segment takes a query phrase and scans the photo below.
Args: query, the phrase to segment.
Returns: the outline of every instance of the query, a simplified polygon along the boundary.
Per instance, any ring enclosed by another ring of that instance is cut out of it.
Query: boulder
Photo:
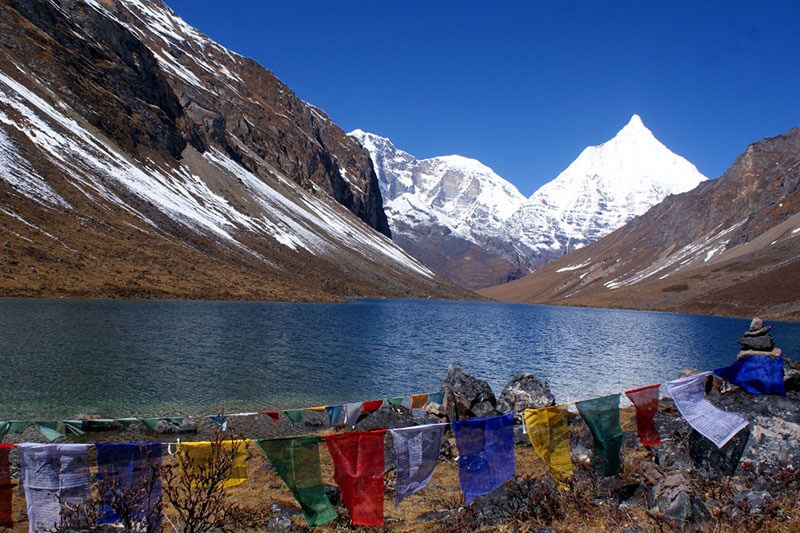
[[[696,528],[711,521],[711,515],[700,498],[692,487],[688,475],[683,472],[676,472],[666,477],[660,482],[654,485],[649,493],[651,512],[655,514],[664,516],[669,522],[678,527],[691,527]]]
[[[443,407],[450,421],[480,417],[495,416],[499,414],[496,408],[497,400],[490,386],[485,382],[467,374],[454,365],[450,365],[442,386],[445,392]]]
[[[696,471],[708,479],[718,479],[724,476],[731,476],[735,473],[750,436],[750,426],[737,433],[724,447],[720,448],[692,428],[689,438],[689,454]]]
[[[514,413],[517,422],[522,424],[522,412],[526,409],[533,409],[555,405],[555,399],[547,382],[539,379],[530,373],[521,373],[512,378],[501,391],[497,404],[497,410],[501,413]]]

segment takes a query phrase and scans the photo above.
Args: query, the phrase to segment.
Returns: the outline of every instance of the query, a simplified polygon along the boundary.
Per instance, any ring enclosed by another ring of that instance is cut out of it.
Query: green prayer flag
[[[64,436],[62,433],[57,430],[58,421],[35,421],[34,424],[36,429],[49,441],[53,441]]]
[[[390,405],[400,406],[404,404],[403,403],[405,399],[404,397],[394,397],[392,398],[388,398],[387,401]]]
[[[17,433],[21,431],[31,424],[31,421],[14,420],[9,421],[0,421],[0,439],[2,439],[5,435]]]
[[[292,425],[293,425],[302,421],[302,409],[293,409],[289,410],[282,411],[289,419]]]
[[[257,445],[263,450],[276,470],[293,494],[300,505],[309,526],[318,526],[334,520],[336,516],[336,512],[324,490],[321,477],[319,453],[319,443],[321,439],[315,436],[305,436],[290,438],[256,440]]]
[[[83,435],[86,433],[83,429],[83,420],[64,420],[63,422],[65,430],[69,431],[75,435]]]
[[[617,474],[621,471],[620,454],[623,437],[620,424],[619,407],[619,393],[599,398],[578,402],[576,406],[579,412],[589,427],[593,436],[595,445],[593,461],[596,471],[602,476],[609,476]]]

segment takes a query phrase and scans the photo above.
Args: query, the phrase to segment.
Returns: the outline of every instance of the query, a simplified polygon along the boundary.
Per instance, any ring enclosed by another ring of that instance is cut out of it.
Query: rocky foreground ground
[[[359,528],[351,525],[332,478],[332,464],[326,452],[321,454],[323,481],[339,517],[314,531],[368,530],[373,531],[521,531],[623,531],[629,533],[652,531],[800,531],[800,364],[785,368],[786,396],[754,396],[715,378],[707,383],[707,398],[722,409],[738,412],[748,419],[750,425],[720,450],[686,424],[670,398],[662,398],[655,421],[662,443],[651,447],[641,446],[637,434],[633,407],[621,409],[623,435],[622,473],[608,477],[599,476],[592,465],[593,441],[589,429],[578,414],[569,414],[570,448],[574,472],[567,491],[555,489],[546,465],[535,453],[520,425],[516,426],[516,478],[465,506],[458,484],[458,450],[451,432],[447,431],[436,470],[428,486],[394,507],[394,463],[391,437],[386,439],[385,524],[382,528]],[[553,404],[554,399],[546,383],[527,373],[516,376],[496,398],[489,385],[451,366],[442,386],[445,391],[443,404],[429,404],[425,413],[389,404],[359,420],[356,430],[387,428],[511,412]],[[248,465],[249,481],[228,490],[227,498],[236,504],[237,512],[230,516],[229,531],[308,531],[296,501],[261,452],[250,445]],[[350,428],[328,426],[324,413],[305,411],[303,424],[290,425],[286,420],[238,419],[231,430],[246,436],[272,437],[346,430]],[[146,433],[135,428],[106,435],[120,441],[150,440],[175,441],[176,435]],[[195,427],[184,428],[194,435],[178,435],[187,440],[201,440],[213,434],[213,423],[199,419]],[[15,498],[15,532],[28,529],[21,490]],[[167,531],[177,526],[173,511],[165,505]],[[102,440],[103,435],[89,433],[73,440]]]

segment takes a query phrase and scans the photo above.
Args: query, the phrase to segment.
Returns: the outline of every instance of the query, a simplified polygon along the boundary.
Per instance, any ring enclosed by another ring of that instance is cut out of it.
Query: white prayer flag
[[[738,413],[721,410],[705,398],[705,380],[712,373],[708,371],[667,382],[665,385],[676,406],[681,414],[691,427],[710,440],[719,448],[723,447],[726,443],[749,424],[748,420]]]

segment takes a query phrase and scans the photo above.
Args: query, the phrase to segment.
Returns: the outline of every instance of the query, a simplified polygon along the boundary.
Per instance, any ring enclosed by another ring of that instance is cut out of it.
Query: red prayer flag
[[[384,499],[384,439],[385,429],[366,432],[352,432],[327,435],[325,440],[334,464],[334,478],[341,491],[341,497],[347,509],[353,525],[380,526],[384,523],[383,511]]]
[[[624,392],[634,405],[636,410],[637,430],[642,445],[649,446],[661,444],[660,437],[654,422],[654,417],[658,409],[659,389],[660,383]]]
[[[378,410],[383,404],[383,400],[373,400],[371,401],[367,401],[363,403],[362,408],[365,412],[372,412]]]
[[[5,443],[0,443],[0,527],[13,528],[12,502],[14,484],[12,484],[11,479],[9,460],[9,453],[15,444]]]
[[[264,411],[258,414],[264,414],[269,416],[274,422],[278,422],[279,420],[279,413],[276,409],[272,411]]]

